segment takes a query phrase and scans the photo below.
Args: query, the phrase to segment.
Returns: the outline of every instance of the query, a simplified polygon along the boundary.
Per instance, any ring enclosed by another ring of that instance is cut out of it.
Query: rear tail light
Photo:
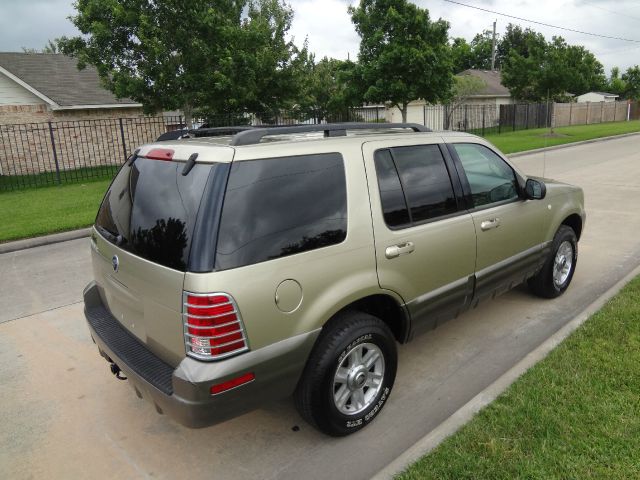
[[[183,310],[185,343],[188,355],[199,359],[208,360],[224,358],[248,350],[248,344],[243,323],[235,301],[230,295],[223,293],[199,294],[184,292],[184,305]]]

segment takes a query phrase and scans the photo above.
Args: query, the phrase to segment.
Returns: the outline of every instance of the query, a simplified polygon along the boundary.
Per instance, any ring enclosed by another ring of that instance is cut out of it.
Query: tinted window
[[[216,256],[216,269],[222,270],[256,263],[339,243],[345,239],[347,230],[347,208],[345,174],[342,157],[338,154],[321,154],[250,161],[233,162],[223,206]]]
[[[393,159],[399,174],[406,199],[410,209],[412,222],[417,222],[456,212],[457,206],[450,178],[438,145],[427,145],[425,146],[399,147],[391,149]]]
[[[410,221],[408,209],[402,189],[398,174],[389,150],[377,150],[374,157],[383,212],[383,216],[386,224],[392,227],[396,227],[409,224]]]
[[[477,207],[518,198],[517,182],[513,170],[496,154],[485,146],[476,144],[453,144],[464,170],[470,187],[473,207]]]
[[[186,270],[196,217],[206,182],[212,166],[199,164],[186,176],[180,175],[185,163],[150,160],[139,157],[132,166],[123,166],[110,187],[102,203],[96,219],[96,227],[106,239],[123,249],[148,260],[178,270]]]

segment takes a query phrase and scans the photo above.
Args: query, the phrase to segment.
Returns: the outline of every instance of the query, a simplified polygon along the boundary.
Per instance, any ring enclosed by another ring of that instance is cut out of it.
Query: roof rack
[[[209,137],[233,135],[254,128],[251,126],[230,126],[228,127],[214,127],[208,128],[188,129],[176,130],[164,133],[159,136],[156,141],[174,140],[187,137],[187,136],[192,135],[195,137]]]
[[[411,129],[415,132],[431,132],[432,130],[422,125],[413,123],[370,123],[360,122],[358,123],[334,123],[314,125],[304,125],[277,127],[255,128],[249,128],[243,131],[238,132],[231,140],[230,145],[235,146],[258,144],[264,136],[316,132],[324,132],[324,137],[331,137],[346,136],[346,130],[362,130],[369,129],[373,130],[384,129]]]

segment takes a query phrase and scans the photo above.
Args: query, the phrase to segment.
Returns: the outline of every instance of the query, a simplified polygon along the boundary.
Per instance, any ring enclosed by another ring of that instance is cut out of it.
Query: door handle
[[[494,228],[498,228],[500,225],[500,218],[495,218],[489,219],[481,222],[481,230],[486,231]]]
[[[403,255],[409,254],[415,250],[415,246],[413,242],[402,242],[404,243],[397,244],[386,248],[385,253],[386,258],[391,259]]]

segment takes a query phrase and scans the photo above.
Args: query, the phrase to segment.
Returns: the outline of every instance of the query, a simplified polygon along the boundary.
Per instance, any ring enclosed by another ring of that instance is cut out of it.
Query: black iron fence
[[[185,128],[184,117],[152,117],[122,118],[50,122],[13,125],[0,125],[0,192],[36,186],[56,185],[111,178],[130,153],[138,146],[153,141],[164,132]],[[410,106],[409,121],[417,121],[434,130],[457,130],[483,135],[526,129],[618,121],[640,118],[640,102],[622,102],[583,104],[521,104],[499,105],[492,104],[460,105]],[[352,121],[365,122],[385,122],[387,118],[396,118],[386,107],[373,106],[353,109],[337,114],[293,111],[274,114],[238,114],[218,115],[196,120],[194,126],[271,125],[311,124]]]
[[[130,153],[138,146],[153,141],[164,132],[186,128],[184,117],[148,117],[101,119],[6,125],[0,125],[0,191],[12,190],[37,186],[48,186],[111,178]],[[362,107],[331,115],[320,112],[282,112],[276,115],[262,114],[240,114],[218,115],[194,120],[194,127],[207,126],[295,124],[308,124],[351,121],[370,122],[385,122],[385,107]]]
[[[457,105],[428,105],[424,107],[424,125],[434,130],[449,130],[471,132],[483,135],[490,133],[497,130],[499,125],[499,112],[498,107],[494,104],[461,104]]]

